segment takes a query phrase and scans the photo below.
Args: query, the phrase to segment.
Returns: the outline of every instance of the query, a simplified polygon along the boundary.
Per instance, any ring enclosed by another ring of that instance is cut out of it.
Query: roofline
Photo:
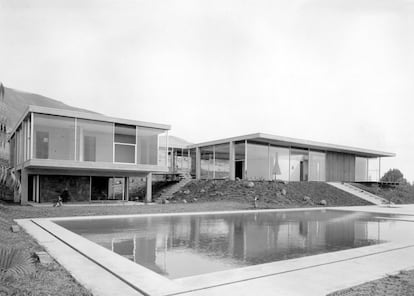
[[[240,136],[221,139],[194,144],[188,146],[188,148],[193,148],[221,144],[229,142],[247,140],[252,140],[257,139],[274,141],[283,142],[288,146],[295,146],[304,148],[306,147],[311,149],[332,151],[337,152],[342,152],[372,157],[394,157],[397,155],[394,153],[386,152],[354,147],[349,146],[332,144],[314,141],[307,140],[274,135],[262,133],[254,133]]]
[[[91,113],[80,111],[52,108],[39,106],[29,105],[24,112],[10,133],[10,137],[13,135],[26,117],[30,112],[36,113],[66,117],[78,118],[83,119],[123,124],[154,128],[166,130],[170,130],[171,126],[170,125],[155,123],[141,121],[112,117],[96,113]]]

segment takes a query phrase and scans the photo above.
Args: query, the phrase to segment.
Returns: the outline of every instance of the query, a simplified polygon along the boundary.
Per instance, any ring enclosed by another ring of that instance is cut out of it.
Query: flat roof
[[[30,112],[51,115],[55,115],[65,117],[69,117],[85,119],[98,121],[119,123],[123,124],[140,126],[160,129],[167,130],[171,129],[170,125],[155,123],[140,121],[133,120],[120,118],[111,117],[96,113],[91,113],[79,111],[52,108],[39,106],[29,105],[11,132],[10,137],[14,134],[16,130]]]
[[[394,153],[386,152],[367,149],[363,148],[359,148],[341,145],[332,144],[320,142],[274,135],[262,133],[255,133],[251,134],[205,142],[189,145],[189,148],[203,147],[213,145],[222,144],[235,141],[240,141],[247,140],[265,144],[272,144],[276,146],[293,147],[318,150],[338,152],[354,154],[365,157],[394,157],[397,155]]]

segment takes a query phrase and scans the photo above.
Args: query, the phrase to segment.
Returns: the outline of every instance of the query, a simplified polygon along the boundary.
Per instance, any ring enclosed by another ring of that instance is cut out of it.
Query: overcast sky
[[[382,172],[393,167],[401,169],[410,182],[414,180],[414,0],[181,0],[134,0],[110,1],[104,0],[60,1],[56,0],[0,0],[0,80],[8,87],[49,96],[71,105],[89,109],[111,116],[172,124],[171,134],[196,142],[256,132],[261,132],[398,153],[396,158],[382,161]]]

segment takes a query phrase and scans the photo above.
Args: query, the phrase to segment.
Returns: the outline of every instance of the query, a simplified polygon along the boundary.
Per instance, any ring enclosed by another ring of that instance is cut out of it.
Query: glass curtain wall
[[[158,142],[158,136],[164,131],[158,129],[143,127],[138,127],[138,139],[137,160],[138,164],[158,165],[158,149],[159,151]],[[167,136],[165,139],[160,145],[163,154],[164,155],[160,156],[161,161],[165,163],[164,165],[167,166],[167,156],[165,155],[167,152]]]
[[[270,180],[269,171],[269,146],[267,145],[255,144],[247,142],[247,178],[253,180]]]
[[[355,181],[368,181],[368,158],[362,157],[356,157],[355,160]]]
[[[214,178],[219,179],[228,179],[230,176],[230,161],[229,144],[220,144],[222,145],[218,145],[214,146],[214,154],[215,158],[214,165]]]
[[[326,181],[325,171],[326,163],[326,157],[325,153],[313,151],[309,151],[309,181]]]
[[[289,181],[289,148],[284,148],[280,147],[270,146],[269,149],[269,162],[270,176],[272,180],[278,180]]]
[[[136,127],[128,125],[120,124],[115,124],[114,137],[114,146],[115,154],[114,161],[120,163],[135,163],[136,147]]]
[[[159,129],[157,134],[158,140],[158,165],[163,166],[168,166],[169,157],[168,154],[168,132],[164,132],[160,130]]]
[[[379,158],[369,158],[368,161],[368,180],[371,181],[379,181],[379,176],[380,172],[378,171],[380,170],[379,163]]]
[[[214,146],[208,146],[200,148],[200,177],[203,179],[213,179],[214,177]]]
[[[33,157],[39,159],[75,160],[75,119],[73,118],[41,114],[34,114],[33,138]]]
[[[298,149],[291,149],[290,160],[290,181],[308,181],[308,178],[309,154],[308,150]]]
[[[113,130],[114,128],[112,123],[95,121],[90,120],[78,119],[77,124],[76,142],[77,144],[76,150],[77,160],[80,161],[105,162],[113,162]]]

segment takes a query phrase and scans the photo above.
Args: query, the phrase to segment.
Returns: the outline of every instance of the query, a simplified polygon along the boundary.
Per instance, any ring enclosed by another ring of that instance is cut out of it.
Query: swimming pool
[[[257,211],[251,212],[155,215],[87,219],[56,219],[55,223],[143,266],[155,272],[171,279],[181,278],[301,257],[391,242],[397,242],[405,239],[407,232],[405,224],[410,228],[412,223],[392,220],[393,215],[335,210],[298,210],[294,211]]]

